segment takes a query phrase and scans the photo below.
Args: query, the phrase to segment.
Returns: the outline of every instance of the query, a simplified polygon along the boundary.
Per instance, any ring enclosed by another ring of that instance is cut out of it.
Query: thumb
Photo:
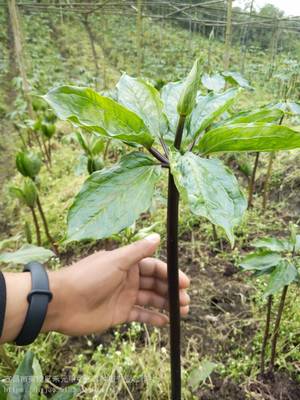
[[[152,256],[158,247],[160,240],[160,234],[155,233],[148,236],[144,239],[138,241],[131,244],[112,251],[111,253],[118,265],[120,269],[127,270],[132,265],[138,262],[147,257]]]

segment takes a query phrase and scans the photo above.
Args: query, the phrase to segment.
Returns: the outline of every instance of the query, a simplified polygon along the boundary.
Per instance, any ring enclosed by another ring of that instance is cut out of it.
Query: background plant
[[[267,298],[266,317],[265,329],[261,352],[261,374],[265,374],[265,356],[268,343],[270,341],[271,350],[269,367],[268,372],[273,373],[274,369],[276,353],[276,348],[280,327],[281,320],[284,309],[288,288],[290,284],[299,282],[299,274],[298,270],[300,258],[299,259],[300,247],[300,235],[297,234],[297,226],[291,225],[291,235],[289,239],[265,238],[253,242],[252,246],[256,248],[256,252],[247,256],[240,262],[240,266],[246,271],[253,271],[255,276],[268,276],[269,280],[263,298]],[[272,314],[273,295],[281,291],[281,296],[274,324],[273,332],[270,336],[270,329]]]
[[[185,80],[168,84],[163,87],[160,98],[159,92],[147,82],[124,74],[117,85],[117,102],[111,98],[100,95],[90,89],[66,86],[53,89],[43,98],[49,103],[60,118],[71,122],[93,133],[121,140],[127,144],[145,148],[155,159],[142,152],[134,152],[124,156],[116,166],[93,173],[88,179],[75,199],[68,216],[68,240],[98,239],[112,235],[133,223],[141,213],[149,208],[155,185],[159,179],[162,167],[169,169],[167,240],[170,312],[172,399],[180,399],[180,329],[178,287],[178,218],[179,192],[194,214],[207,218],[213,223],[222,227],[233,245],[234,241],[233,228],[240,222],[246,207],[246,201],[231,171],[223,165],[220,160],[206,157],[212,154],[236,151],[273,151],[300,147],[300,134],[290,128],[265,122],[274,111],[265,110],[247,115],[226,118],[216,126],[212,125],[232,104],[239,91],[235,89],[230,89],[223,93],[210,93],[204,97],[198,92],[201,80],[201,65],[198,59]],[[154,145],[162,146],[162,153]]]

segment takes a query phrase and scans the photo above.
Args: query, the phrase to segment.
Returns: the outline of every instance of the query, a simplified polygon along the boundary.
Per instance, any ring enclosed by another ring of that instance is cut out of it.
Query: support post
[[[232,4],[233,0],[227,0],[227,19],[226,23],[225,42],[224,63],[224,70],[228,69],[230,65],[230,54],[231,50],[232,34]]]
[[[27,76],[24,54],[23,55],[22,35],[16,2],[15,0],[7,0],[8,4],[9,16],[13,35],[14,45],[14,50],[17,67],[21,77],[25,100],[26,100],[29,117],[34,120],[34,115],[30,93],[30,88]]]

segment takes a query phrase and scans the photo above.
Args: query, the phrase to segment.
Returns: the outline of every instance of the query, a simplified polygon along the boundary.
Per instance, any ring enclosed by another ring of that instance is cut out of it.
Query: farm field
[[[248,8],[234,9],[232,31],[228,31],[228,0],[211,10],[210,22],[203,24],[204,7],[188,18],[184,11],[177,11],[178,20],[163,17],[172,12],[161,2],[103,2],[103,11],[96,1],[78,2],[72,7],[68,1],[37,1],[17,2],[9,0],[0,4],[0,267],[2,272],[22,271],[22,265],[34,257],[43,260],[49,271],[58,271],[100,250],[110,251],[142,239],[154,232],[160,235],[161,241],[155,256],[176,265],[190,278],[190,312],[181,318],[181,396],[173,380],[178,370],[178,354],[170,345],[170,334],[176,337],[176,325],[160,327],[134,322],[117,326],[106,331],[85,336],[66,336],[57,332],[42,334],[29,346],[23,348],[9,342],[0,346],[0,399],[17,400],[54,399],[229,400],[300,400],[300,298],[299,293],[300,243],[300,48],[298,20],[286,22],[278,9],[253,12],[255,17],[279,20],[279,34],[274,27],[247,26]],[[176,319],[176,276],[169,286],[171,316]],[[21,376],[34,376],[33,381],[18,381]],[[179,217],[177,225],[176,194],[179,194]],[[213,22],[220,19],[224,8],[225,16],[221,25]],[[22,46],[15,51],[18,39]],[[173,360],[171,380],[170,356]],[[18,386],[19,394],[12,392]]]

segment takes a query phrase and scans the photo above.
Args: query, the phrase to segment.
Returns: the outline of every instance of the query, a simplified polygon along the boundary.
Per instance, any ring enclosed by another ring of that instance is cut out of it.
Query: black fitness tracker
[[[18,336],[15,340],[16,345],[27,345],[33,342],[39,334],[47,314],[48,304],[52,299],[53,296],[49,288],[49,282],[47,273],[43,265],[38,262],[29,262],[24,268],[24,272],[31,272],[32,289],[26,298],[29,304],[24,324]]]
[[[5,317],[6,305],[6,283],[2,272],[0,270],[0,338],[2,335]]]

